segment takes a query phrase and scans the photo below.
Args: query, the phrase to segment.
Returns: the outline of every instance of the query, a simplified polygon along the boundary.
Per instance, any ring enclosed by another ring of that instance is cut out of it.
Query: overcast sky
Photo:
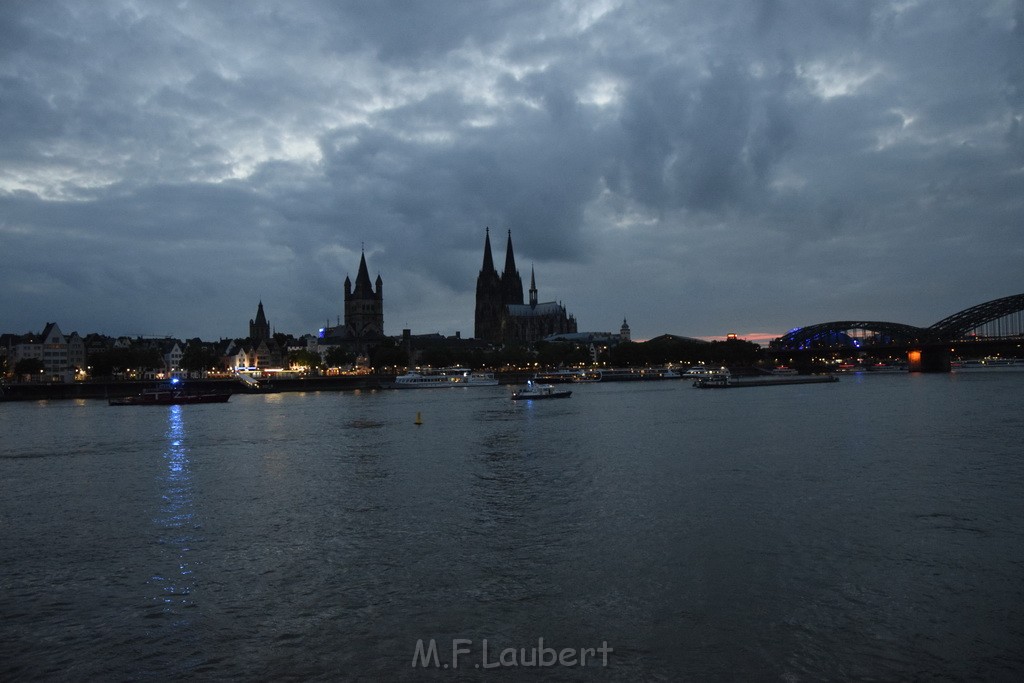
[[[385,331],[471,335],[485,226],[490,226],[500,268],[508,229],[525,284],[534,266],[541,301],[560,300],[584,331],[617,331],[625,316],[637,339],[668,332],[699,337],[780,335],[794,326],[859,317],[925,326],[968,306],[1024,290],[1024,4],[1010,1],[797,1],[349,2],[4,1],[0,8],[0,332],[27,332],[56,320],[65,332],[220,337],[245,336],[260,299],[276,331],[306,334],[343,314],[343,279],[355,276],[363,244],[371,276],[384,278]]]

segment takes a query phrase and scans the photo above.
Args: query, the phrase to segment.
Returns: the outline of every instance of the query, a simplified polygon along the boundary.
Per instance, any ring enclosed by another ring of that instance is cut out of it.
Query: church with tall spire
[[[531,266],[531,281],[529,293],[529,303],[524,304],[522,279],[516,267],[511,235],[508,231],[504,270],[500,275],[494,266],[488,227],[485,233],[483,264],[477,282],[474,335],[478,339],[497,344],[532,344],[551,335],[577,332],[576,319],[567,313],[563,305],[556,302],[539,303],[535,271]]]
[[[250,319],[249,324],[249,338],[255,342],[271,339],[271,330],[270,325],[266,317],[262,302],[260,299],[257,312],[255,319]]]
[[[344,284],[344,331],[342,336],[350,340],[366,341],[380,339],[384,336],[383,313],[383,286],[381,277],[378,273],[375,284],[371,284],[364,252],[362,253],[354,287],[347,275]]]
[[[321,344],[329,346],[340,347],[361,357],[365,357],[387,340],[384,333],[383,298],[383,280],[379,273],[375,280],[371,281],[364,248],[361,252],[359,264],[354,283],[347,274],[343,284],[343,304],[344,320],[339,315],[334,326],[328,318],[326,326],[320,329],[318,336]]]

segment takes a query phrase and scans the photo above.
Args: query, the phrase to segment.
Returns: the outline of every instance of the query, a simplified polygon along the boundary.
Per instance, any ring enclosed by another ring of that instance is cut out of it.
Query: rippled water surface
[[[562,680],[1016,679],[1024,665],[1024,373],[847,377],[837,384],[699,392],[684,382],[579,385],[569,401],[510,402],[507,388],[234,396],[228,404],[175,407],[111,407],[96,401],[1,404],[0,417],[0,678],[10,680],[320,679],[510,679],[537,672],[519,667],[478,668],[486,638],[494,661],[503,648],[598,648],[604,641],[614,651],[577,667],[544,669]],[[438,668],[413,668],[416,643],[436,642]],[[452,669],[453,639],[466,651]]]

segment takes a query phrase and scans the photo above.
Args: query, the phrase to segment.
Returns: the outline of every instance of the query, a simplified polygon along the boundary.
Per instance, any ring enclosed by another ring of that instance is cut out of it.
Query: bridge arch
[[[970,332],[998,320],[1016,315],[1015,324],[1008,325],[1012,333],[1005,336],[1021,336],[1024,332],[1021,328],[1021,314],[1024,309],[1024,294],[1018,294],[989,301],[960,311],[939,321],[928,328],[931,337],[937,341],[954,341],[962,338]]]
[[[846,320],[821,323],[795,329],[784,335],[775,343],[779,349],[804,350],[815,348],[833,348],[837,346],[858,347],[865,345],[884,345],[913,343],[928,336],[928,329],[893,322],[877,321]]]

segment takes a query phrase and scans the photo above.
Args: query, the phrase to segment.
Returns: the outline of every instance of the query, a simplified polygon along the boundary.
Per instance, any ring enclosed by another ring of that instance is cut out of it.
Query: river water
[[[510,402],[508,387],[233,396],[229,404],[167,407],[110,407],[97,400],[0,404],[0,678],[7,680],[512,680],[544,674],[559,680],[1017,680],[1024,661],[1024,372],[974,374],[850,376],[835,384],[700,391],[683,381],[577,385],[568,401]]]

